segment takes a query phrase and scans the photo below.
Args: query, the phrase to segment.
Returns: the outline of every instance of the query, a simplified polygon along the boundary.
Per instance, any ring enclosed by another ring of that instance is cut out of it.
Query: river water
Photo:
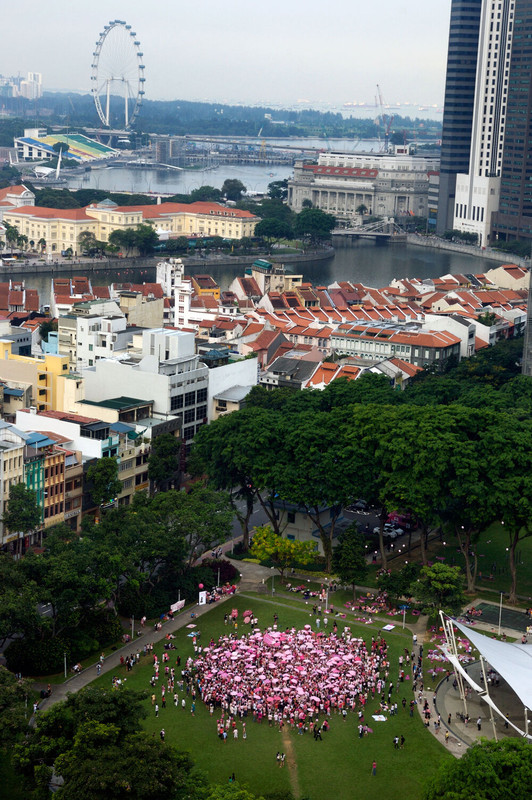
[[[287,264],[287,270],[296,274],[302,274],[304,279],[316,285],[328,285],[337,280],[348,280],[379,288],[388,285],[393,278],[409,277],[432,278],[451,273],[481,273],[494,266],[496,262],[464,254],[407,245],[376,246],[372,241],[358,241],[353,243],[336,241],[334,255],[324,260]],[[94,272],[72,264],[72,275],[86,275],[90,277],[93,285],[102,286],[114,282],[151,282],[155,280],[155,262],[151,258],[144,266],[128,269],[125,264],[116,270]],[[244,273],[244,264],[222,264],[214,260],[207,260],[204,265],[187,268],[187,274],[207,273],[211,275],[223,290],[228,288],[234,278]],[[27,287],[38,288],[41,304],[50,304],[51,275],[32,275],[30,266],[27,272],[14,274],[13,277],[25,277]]]
[[[113,191],[124,191],[134,193],[145,193],[154,192],[187,194],[194,189],[207,184],[220,189],[227,178],[239,179],[251,194],[265,192],[270,182],[289,178],[293,175],[293,168],[289,166],[274,165],[270,166],[256,165],[223,164],[214,168],[191,170],[180,170],[134,169],[123,167],[112,167],[96,168],[85,174],[69,176],[66,171],[61,174],[68,180],[69,189],[89,188]],[[306,139],[268,139],[266,144],[299,146],[350,153],[377,152],[381,151],[382,143],[377,140],[362,140],[310,138]],[[238,141],[260,144],[260,139],[242,138]]]
[[[349,280],[375,287],[387,286],[392,279],[404,277],[433,278],[449,273],[481,273],[495,264],[484,258],[408,245],[377,246],[371,241],[336,241],[334,255],[325,260],[304,262],[289,265],[287,269],[296,274],[302,273],[305,280],[317,285],[328,285],[337,280]],[[136,170],[125,168],[109,168],[93,170],[85,175],[72,177],[69,181],[70,188],[96,188],[114,191],[187,193],[206,183],[220,188],[226,178],[239,178],[251,192],[263,192],[269,182],[292,176],[292,168],[276,166],[223,165],[215,169],[191,171]],[[74,265],[72,274],[88,274],[94,285],[106,285],[111,282],[134,282],[153,281],[155,277],[154,261],[150,260],[145,266],[134,269],[124,267],[112,272],[90,272]],[[379,141],[329,140],[319,139],[305,140],[277,139],[271,143],[304,145],[356,152],[379,150]],[[210,260],[200,267],[188,268],[187,273],[207,273],[212,275],[222,289],[227,289],[235,276],[243,274],[243,265],[222,264]],[[34,276],[29,271],[24,275],[28,286],[38,288],[42,304],[50,302],[50,276]]]

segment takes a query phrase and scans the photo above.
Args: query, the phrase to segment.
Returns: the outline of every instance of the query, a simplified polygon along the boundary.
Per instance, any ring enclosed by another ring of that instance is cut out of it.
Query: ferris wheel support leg
[[[124,96],[125,110],[125,128],[127,129],[129,123],[128,114],[128,85],[126,81],[125,86]]]
[[[106,123],[109,127],[110,111],[110,81],[111,80],[107,79],[106,101]]]

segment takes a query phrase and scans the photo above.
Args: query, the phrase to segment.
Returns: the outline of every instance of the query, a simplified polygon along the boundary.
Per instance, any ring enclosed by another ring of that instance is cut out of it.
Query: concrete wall
[[[258,383],[258,360],[254,358],[252,359],[244,359],[222,366],[210,369],[208,376],[209,380],[208,385],[208,415],[209,423],[212,419],[213,413],[213,400],[214,396],[236,385],[244,386],[255,385]]]
[[[40,432],[45,431],[49,431],[63,436],[72,442],[72,449],[80,451],[85,458],[100,458],[102,453],[102,441],[95,440],[80,436],[80,425],[76,423],[71,422],[37,414],[33,414],[27,411],[18,411],[16,417],[16,427],[25,432],[36,431]]]

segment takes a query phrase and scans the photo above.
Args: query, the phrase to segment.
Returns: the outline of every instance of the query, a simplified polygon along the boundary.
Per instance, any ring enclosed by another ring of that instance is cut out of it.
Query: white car
[[[383,537],[385,538],[394,540],[403,533],[403,529],[394,527],[390,524],[386,523],[383,528]],[[376,526],[374,529],[374,534],[379,534],[380,530],[380,526]]]

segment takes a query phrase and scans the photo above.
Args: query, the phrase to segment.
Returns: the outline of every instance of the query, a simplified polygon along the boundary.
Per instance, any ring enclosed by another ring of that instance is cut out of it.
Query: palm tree
[[[17,242],[20,234],[16,226],[13,226],[8,223],[4,223],[6,230],[5,236],[6,240],[10,245],[11,251],[11,257],[13,254],[13,247]]]
[[[22,234],[17,237],[17,245],[19,249],[20,250],[24,251],[27,249],[28,243],[28,238],[26,235]]]
[[[44,238],[40,238],[37,244],[41,251],[42,254],[46,248],[46,241]]]

